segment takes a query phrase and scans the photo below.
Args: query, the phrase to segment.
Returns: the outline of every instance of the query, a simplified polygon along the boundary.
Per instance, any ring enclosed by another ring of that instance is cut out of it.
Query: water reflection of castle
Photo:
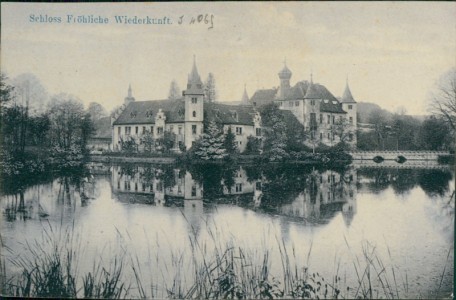
[[[164,170],[157,167],[129,166],[131,167],[112,166],[112,188],[114,196],[122,202],[139,202],[162,206],[180,206],[203,214],[203,185],[204,179],[196,180],[190,171],[175,168]],[[307,175],[306,183],[301,187],[293,187],[299,191],[297,196],[292,199],[277,199],[276,212],[285,216],[302,218],[319,223],[326,223],[338,213],[342,212],[345,223],[349,226],[356,211],[356,171],[350,170],[342,175],[335,171],[328,170],[323,172],[314,171]],[[268,186],[269,180],[264,175],[260,175],[255,178],[249,178],[244,167],[239,167],[227,178],[220,179],[220,193],[205,200],[221,203],[229,203],[256,209],[260,209],[269,204],[262,203],[264,192],[263,188]]]
[[[331,219],[337,212],[341,212],[345,223],[348,227],[350,225],[356,212],[356,186],[357,176],[355,170],[350,170],[342,174],[331,170],[327,170],[322,172],[314,171],[309,175],[307,188],[302,190],[296,198],[292,202],[281,207],[280,212],[285,215],[304,218],[310,220],[325,223]]]

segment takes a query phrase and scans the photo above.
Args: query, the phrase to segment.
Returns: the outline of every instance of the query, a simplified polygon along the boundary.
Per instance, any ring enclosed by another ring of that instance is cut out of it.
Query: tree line
[[[25,80],[19,82],[15,80],[9,81],[5,74],[1,74],[0,83],[0,127],[0,143],[3,167],[7,169],[11,167],[14,172],[20,172],[13,166],[4,164],[10,164],[22,166],[29,161],[36,161],[66,165],[71,164],[80,164],[85,153],[87,144],[90,137],[95,131],[93,123],[95,116],[99,116],[106,112],[100,104],[92,103],[86,110],[81,100],[74,96],[64,93],[48,96],[38,79],[30,74],[20,77]]]

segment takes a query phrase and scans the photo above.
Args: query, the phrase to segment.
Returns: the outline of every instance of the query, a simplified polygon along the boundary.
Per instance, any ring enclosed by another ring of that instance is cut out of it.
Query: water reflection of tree
[[[453,178],[452,173],[448,170],[423,170],[419,173],[418,180],[419,185],[427,195],[432,197],[436,195],[441,196],[445,195],[449,189],[449,183]]]
[[[292,202],[304,189],[307,183],[307,179],[312,171],[312,168],[307,166],[280,164],[282,165],[271,164],[263,166],[262,170],[265,180],[263,187],[264,197],[263,195],[261,206],[264,208],[268,208],[275,207]]]
[[[449,181],[453,178],[452,173],[448,170],[443,170],[411,169],[363,168],[358,170],[358,175],[365,178],[373,179],[373,181],[367,184],[369,190],[377,194],[391,186],[396,194],[403,194],[415,187],[419,185],[427,195],[431,196],[438,195],[442,196],[449,190]]]

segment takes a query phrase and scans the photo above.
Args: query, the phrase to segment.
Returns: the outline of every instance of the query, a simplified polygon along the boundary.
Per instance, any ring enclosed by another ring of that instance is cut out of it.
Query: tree
[[[347,119],[343,118],[338,120],[331,127],[331,131],[333,135],[333,136],[338,137],[339,141],[339,143],[345,144],[346,142],[350,140],[350,135],[351,137],[353,133],[350,129],[350,125]]]
[[[182,95],[181,91],[176,81],[177,80],[172,80],[169,91],[168,98],[170,100],[174,100],[180,98]]]
[[[217,95],[215,78],[213,74],[211,73],[209,73],[206,81],[204,85],[205,100],[208,102],[213,102],[217,100]]]
[[[275,104],[271,104],[263,107],[261,113],[263,124],[265,126],[263,131],[265,139],[264,144],[264,152],[266,156],[271,161],[280,161],[289,157],[286,151],[287,145],[286,124],[285,124],[283,115]]]
[[[237,153],[238,151],[237,144],[236,146],[235,136],[232,130],[230,125],[224,139],[224,147],[229,155],[233,155]]]
[[[206,160],[219,160],[224,158],[227,156],[226,149],[223,147],[224,143],[224,135],[219,129],[214,121],[210,121],[208,125],[207,132],[202,134],[201,138],[197,141],[195,155],[199,158]]]
[[[93,126],[89,116],[85,114],[83,106],[80,100],[71,95],[65,94],[59,94],[51,98],[48,110],[51,130],[50,131],[50,139],[52,144],[61,148],[67,150],[73,147],[83,150],[86,144],[88,138],[93,131]]]
[[[29,113],[33,115],[43,113],[47,104],[49,100],[49,95],[39,79],[34,75],[30,73],[27,73],[19,75],[12,80],[12,85],[15,86],[15,100],[17,104],[24,106],[28,108]]]
[[[108,113],[106,109],[100,104],[96,102],[91,102],[89,105],[87,110],[93,122],[94,121],[95,121],[107,116],[108,116]]]
[[[448,71],[440,77],[434,89],[430,94],[431,104],[431,111],[432,113],[441,117],[448,123],[454,133],[456,129],[456,67],[453,67]]]
[[[153,134],[148,130],[145,131],[147,132],[144,132],[141,138],[142,144],[144,145],[144,149],[150,152],[152,151],[152,147],[155,145],[155,141],[153,137]]]
[[[14,88],[13,86],[8,84],[7,82],[8,78],[5,73],[1,73],[0,76],[0,113],[2,113],[5,106],[8,103],[12,100],[13,96]]]
[[[447,149],[449,146],[451,138],[451,134],[449,124],[442,119],[432,116],[425,120],[422,125],[419,132],[419,141],[421,149],[430,150],[438,150]]]
[[[261,139],[257,138],[253,136],[248,136],[247,141],[246,147],[244,153],[247,154],[252,155],[256,155],[260,154],[261,148]]]
[[[176,136],[177,138],[176,134],[170,131],[165,131],[162,137],[158,139],[157,140],[158,144],[162,146],[163,148],[163,150],[168,151],[172,149],[175,146]]]

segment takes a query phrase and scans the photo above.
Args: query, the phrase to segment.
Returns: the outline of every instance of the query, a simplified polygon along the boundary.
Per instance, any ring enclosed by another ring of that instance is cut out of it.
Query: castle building
[[[271,103],[276,103],[280,109],[284,110],[291,111],[294,115],[310,134],[310,138],[307,143],[322,143],[330,146],[336,144],[342,140],[356,147],[357,109],[356,102],[352,95],[347,81],[345,92],[340,100],[335,97],[325,86],[314,82],[311,74],[310,81],[305,80],[297,82],[294,86],[289,85],[292,73],[285,63],[284,67],[278,74],[280,81],[280,86],[277,88],[257,90],[250,99],[251,106],[257,107]]]
[[[123,105],[112,115],[112,150],[117,151],[122,150],[122,144],[126,141],[134,141],[140,151],[146,148],[145,140],[149,137],[156,141],[164,136],[165,132],[171,132],[175,134],[176,139],[172,148],[177,151],[182,148],[189,149],[203,132],[205,122],[214,121],[222,125],[224,133],[228,133],[229,127],[236,137],[235,139],[240,151],[244,151],[249,136],[261,137],[261,116],[252,105],[231,105],[205,102],[203,85],[194,60],[191,72],[188,76],[187,86],[181,98],[172,100],[136,101],[132,94],[131,86],[129,87],[128,94]]]

